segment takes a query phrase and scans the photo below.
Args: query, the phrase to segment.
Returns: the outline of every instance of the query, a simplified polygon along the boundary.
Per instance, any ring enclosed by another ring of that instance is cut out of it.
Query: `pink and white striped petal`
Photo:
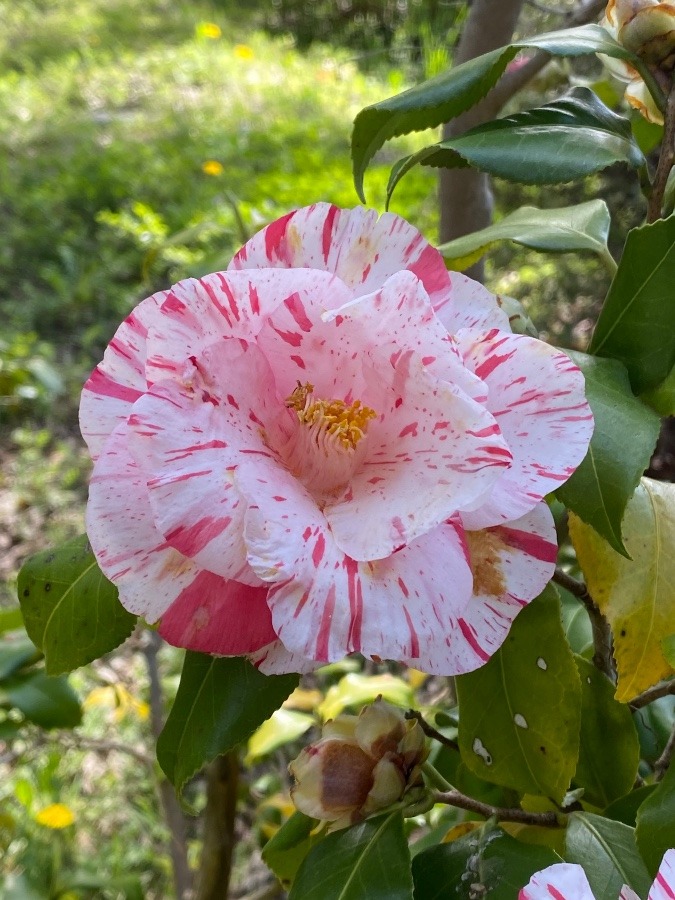
[[[434,312],[430,299],[421,281],[411,272],[404,270],[391,276],[379,291],[353,299],[324,316],[325,320],[338,322],[344,331],[350,334],[349,341],[352,346],[362,345],[369,350],[391,342],[401,350],[414,351],[433,375],[457,386],[473,399],[483,403],[487,400],[487,387],[464,364],[456,343]]]
[[[144,299],[120,325],[105,351],[103,360],[94,370],[84,386],[81,397],[79,415],[81,432],[89,449],[92,459],[96,460],[105,441],[119,423],[125,421],[131,410],[132,405],[147,388],[145,371],[146,357],[146,345],[148,329],[157,316],[161,305],[169,292],[162,291]]]
[[[497,329],[511,334],[508,314],[502,309],[498,298],[478,282],[460,273],[452,272],[448,274],[451,281],[451,291],[442,301],[438,301],[434,304],[437,315],[444,326],[451,335],[455,335],[460,329],[472,328],[482,331]]]
[[[167,381],[154,385],[136,405],[130,418],[129,446],[144,473],[156,525],[168,544],[215,574],[247,584],[260,584],[247,565],[243,534],[245,505],[233,482],[232,472],[239,462],[251,457],[274,458],[264,439],[267,428],[273,429],[279,416],[290,420],[290,413],[278,400],[268,363],[257,345],[231,340],[208,349],[189,366],[183,382]]]
[[[339,550],[319,509],[309,495],[291,497],[293,486],[291,475],[284,484],[273,469],[260,466],[238,468],[236,481],[249,503],[246,519],[246,542],[251,566],[261,578],[270,582],[269,601],[275,630],[288,651],[321,662],[335,661],[354,651],[376,658],[407,659],[425,671],[451,674],[468,665],[467,647],[456,623],[470,600],[472,580],[462,530],[458,523],[446,523],[384,560],[360,564]],[[457,633],[457,641],[447,638]]]
[[[250,654],[249,658],[253,665],[265,674],[307,673],[313,671],[317,666],[316,661],[288,651],[280,641],[277,640],[262,647],[255,652]]]
[[[199,567],[168,545],[154,524],[144,476],[128,450],[128,425],[124,422],[117,426],[103,448],[92,474],[86,517],[87,534],[102,572],[118,586],[120,601],[125,608],[151,622],[156,621],[186,588],[190,586],[200,574]]]
[[[340,499],[325,506],[325,514],[338,545],[346,554],[359,561],[382,559],[451,517],[456,512],[480,502],[512,460],[510,453],[495,421],[485,408],[445,382],[434,378],[417,355],[390,343],[368,353],[372,368],[366,376],[380,395],[370,403],[380,416],[369,424],[367,451],[363,462]]]
[[[585,873],[582,867],[576,864],[560,863],[548,867],[532,876],[527,886],[521,889],[519,893],[519,900],[595,900]]]
[[[267,600],[268,586],[253,587],[225,579],[203,569],[197,576],[177,597],[161,619],[158,633],[170,644],[195,651],[221,656],[249,654],[276,641]]]
[[[486,383],[489,391],[488,408],[497,421],[513,455],[513,465],[497,482],[487,502],[464,520],[466,527],[476,529],[517,518],[529,510],[568,479],[585,456],[593,429],[593,417],[585,396],[583,375],[567,355],[545,343],[523,335],[513,335],[493,330],[485,334],[469,331],[460,332],[458,340],[466,365]]]
[[[233,272],[217,272],[200,279],[189,279],[175,284],[162,306],[154,326],[149,330],[147,371],[150,382],[179,377],[186,361],[190,356],[199,357],[205,348],[226,338],[238,338],[253,342],[270,315],[280,306],[296,314],[292,324],[293,331],[301,337],[308,329],[307,310],[311,310],[314,320],[320,321],[321,312],[345,301],[350,295],[348,289],[330,273],[312,270],[291,272],[279,269],[268,269],[259,271]]]
[[[648,896],[648,900],[675,900],[675,849],[670,849],[665,853],[660,867],[655,880]]]
[[[272,223],[252,237],[233,259],[228,269],[261,269],[273,267],[318,269],[334,273],[358,296],[378,290],[391,275],[404,269],[412,271],[422,282],[434,305],[445,301],[450,285],[450,279],[442,257],[411,224],[390,212],[379,217],[376,211],[359,207],[348,211],[325,203],[319,203],[295,211]]]
[[[473,597],[463,614],[459,624],[464,639],[474,652],[474,663],[468,671],[485,663],[502,645],[515,618],[521,609],[541,593],[553,576],[558,549],[555,527],[552,515],[546,503],[542,501],[536,508],[517,520],[481,531],[467,531],[466,535],[473,574]]]

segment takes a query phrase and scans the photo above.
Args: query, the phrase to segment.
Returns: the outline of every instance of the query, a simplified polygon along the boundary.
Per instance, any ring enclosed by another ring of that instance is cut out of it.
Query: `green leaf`
[[[248,743],[248,749],[245,761],[247,765],[285,744],[295,740],[307,732],[316,722],[315,716],[293,710],[281,708],[275,711],[270,718],[261,725],[251,736]]]
[[[588,88],[574,88],[569,95],[546,105],[482,124],[458,136],[426,148],[400,161],[393,167],[387,189],[387,203],[401,178],[416,164],[434,167],[451,168],[471,166],[491,175],[524,184],[557,184],[571,181],[600,171],[617,162],[623,162],[637,169],[645,163],[644,158],[633,138],[629,121],[609,110]]]
[[[638,811],[637,818],[636,837],[639,850],[650,874],[655,875],[665,852],[675,846],[675,764],[671,763],[662,780],[653,792],[645,800]]]
[[[662,639],[661,644],[663,655],[674,670],[675,670],[675,634],[672,634]]]
[[[573,655],[564,637],[556,591],[551,586],[518,615],[502,648],[479,670],[456,678],[461,712],[459,726],[459,743],[463,761],[479,777],[523,793],[541,794],[558,802],[563,799],[575,770],[578,757],[581,687]]]
[[[586,523],[594,528],[617,552],[626,555],[621,529],[621,525],[628,501],[633,494],[642,474],[647,467],[657,441],[660,427],[658,416],[635,399],[631,391],[626,371],[622,364],[613,360],[603,360],[573,351],[566,351],[583,373],[586,380],[586,395],[595,419],[595,428],[587,455],[570,479],[556,493],[557,497]]]
[[[424,851],[413,859],[413,875],[415,886],[415,895],[418,900],[446,900],[451,897],[461,900],[471,900],[476,896],[487,897],[491,900],[513,900],[534,873],[560,861],[558,855],[550,848],[522,843],[496,827],[485,833],[481,830],[449,843],[442,844]],[[479,892],[481,885],[484,892]]]
[[[312,831],[317,827],[318,821],[296,811],[278,830],[262,849],[262,859],[278,878],[284,888],[288,889],[296,875],[298,869],[307,854],[314,845],[323,838],[323,834],[312,835]]]
[[[590,662],[578,656],[576,660],[581,679],[582,695],[580,742],[580,753],[573,784],[585,789],[583,799],[600,808],[604,808],[610,803],[628,793],[635,781],[639,759],[639,740],[630,709],[614,699],[614,684]]]
[[[349,673],[328,690],[322,703],[318,706],[317,710],[324,720],[332,719],[347,707],[360,706],[373,701],[380,695],[389,702],[403,707],[410,707],[414,705],[414,694],[410,684],[401,679],[386,673],[381,675],[365,675],[358,673]]]
[[[573,516],[569,517],[570,534],[591,595],[612,627],[618,676],[616,699],[627,703],[644,690],[673,674],[673,670],[663,654],[661,640],[671,634],[675,617],[675,484],[643,478],[628,506],[623,525],[624,540],[631,558],[627,559],[612,550],[595,532]]]
[[[655,784],[644,785],[634,790],[610,804],[604,811],[604,816],[611,819],[621,822],[631,827],[635,827],[638,809],[646,799],[656,788]]]
[[[413,890],[410,858],[400,810],[365,821],[359,825],[330,834],[310,851],[301,865],[289,894],[289,900],[401,900],[413,900]]]
[[[675,726],[675,696],[668,695],[658,699],[639,709],[633,715],[640,740],[641,752],[641,758],[651,765],[660,757]]]
[[[365,108],[356,116],[352,138],[352,152],[354,181],[359,198],[364,202],[363,177],[369,162],[386,141],[396,136],[435,127],[450,120],[475,105],[497,82],[510,62],[522,48],[541,49],[555,56],[570,57],[599,52],[617,58],[634,61],[635,57],[615,42],[605,30],[596,25],[588,25],[577,28],[564,29],[514,43],[469,61],[408,91]]]
[[[56,727],[71,728],[79,724],[83,715],[79,700],[65,677],[50,677],[40,672],[27,675],[17,675],[3,684],[0,700],[5,697],[9,704],[19,710],[27,719],[35,724],[47,729]]]
[[[587,610],[581,602],[560,586],[556,586],[561,600],[561,609],[563,625],[567,640],[572,650],[577,654],[586,658],[593,655],[594,650],[592,626]]]
[[[662,416],[671,416],[675,415],[675,366],[662,383],[655,388],[645,392],[640,395],[640,399]]]
[[[24,633],[4,637],[0,649],[0,681],[16,672],[27,664],[34,662],[41,658],[41,655],[32,642],[28,639]]]
[[[617,898],[624,884],[628,884],[642,897],[646,897],[652,881],[637,851],[634,830],[624,824],[596,815],[584,812],[572,814],[569,820],[566,839],[566,861],[581,865],[585,871],[594,894],[598,898]]]
[[[20,571],[18,579],[18,590],[27,633],[44,654],[47,672],[54,675],[70,671],[91,661],[114,649],[130,635],[137,619],[119,604],[117,589],[101,572],[85,535],[76,538],[55,549],[42,552],[29,558]]]
[[[668,377],[675,364],[675,304],[673,300],[673,273],[675,269],[675,215],[635,229],[629,233],[619,267],[604,304],[590,344],[590,353],[621,360],[626,366],[631,384],[637,394],[657,387]]]
[[[205,765],[247,739],[259,725],[273,713],[292,692],[299,682],[298,675],[266,676],[256,670],[247,659],[239,657],[218,658],[187,651],[176,699],[157,743],[157,754],[160,765],[170,781],[180,793],[186,781]]]
[[[20,607],[16,607],[12,608],[6,608],[0,609],[0,634],[9,631],[24,627],[23,618]]]
[[[496,242],[508,240],[529,248],[545,252],[570,252],[591,251],[602,257],[607,256],[607,239],[610,222],[609,210],[603,200],[593,200],[582,204],[554,209],[539,209],[534,207],[524,206],[489,227],[446,243],[438,248],[451,269],[460,270],[467,267],[462,261],[470,258],[472,264]]]

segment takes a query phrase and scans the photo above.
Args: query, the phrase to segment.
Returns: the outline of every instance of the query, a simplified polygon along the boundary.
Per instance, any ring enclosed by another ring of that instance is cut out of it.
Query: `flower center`
[[[284,454],[286,465],[313,494],[325,494],[334,492],[347,484],[357,464],[361,461],[365,448],[363,440],[366,434],[369,421],[377,417],[377,413],[357,400],[348,405],[343,400],[314,398],[312,384],[298,382],[297,386],[285,401],[286,408],[295,410],[299,425]]]

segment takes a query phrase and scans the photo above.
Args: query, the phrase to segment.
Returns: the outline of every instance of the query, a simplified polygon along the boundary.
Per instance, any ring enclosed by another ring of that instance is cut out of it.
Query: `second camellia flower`
[[[447,272],[442,258],[411,225],[395,215],[317,205],[293,212],[256,234],[234,258],[228,270],[178,284],[143,301],[121,325],[82,393],[81,426],[95,462],[87,514],[87,531],[101,568],[118,587],[123,605],[159,625],[160,634],[178,646],[220,655],[246,654],[266,672],[304,671],[352,652],[409,663],[428,672],[451,674],[476,669],[501,645],[517,612],[541,591],[553,573],[557,548],[552,518],[543,497],[568,479],[585,455],[593,428],[581,374],[565,354],[531,337],[514,335],[496,297],[468,278]]]

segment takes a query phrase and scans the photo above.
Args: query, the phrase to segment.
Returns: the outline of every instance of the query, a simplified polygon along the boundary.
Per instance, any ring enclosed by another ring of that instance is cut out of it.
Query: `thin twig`
[[[588,612],[592,627],[594,648],[593,664],[614,682],[616,678],[613,658],[612,641],[612,634],[609,624],[590,595],[585,583],[577,580],[560,568],[556,568],[553,579],[558,584],[580,600]]]
[[[669,768],[675,752],[675,725],[671,732],[670,736],[662,754],[656,761],[654,765],[655,780],[660,781],[663,777]]]
[[[531,812],[516,808],[505,808],[493,806],[474,799],[463,794],[456,790],[442,792],[433,792],[433,799],[438,803],[442,803],[473,812],[488,818],[494,817],[499,821],[512,822],[551,828],[562,827],[562,821],[556,812]]]
[[[675,80],[673,80],[666,107],[665,116],[663,142],[649,200],[647,222],[651,223],[661,218],[663,203],[663,199],[669,175],[675,161]]]
[[[410,709],[405,714],[405,718],[411,720],[413,719],[417,721],[425,735],[452,749],[459,751],[459,744],[454,740],[445,736],[439,731],[428,723],[418,711]]]
[[[675,695],[675,679],[657,685],[647,690],[630,701],[629,706],[634,710],[642,708],[654,701],[663,697],[671,695]]]
[[[84,738],[73,732],[61,734],[58,741],[74,749],[92,751],[102,755],[107,755],[113,752],[118,752],[133,757],[138,761],[154,770],[155,764],[155,758],[138,750],[127,744],[113,741],[92,739]]]

